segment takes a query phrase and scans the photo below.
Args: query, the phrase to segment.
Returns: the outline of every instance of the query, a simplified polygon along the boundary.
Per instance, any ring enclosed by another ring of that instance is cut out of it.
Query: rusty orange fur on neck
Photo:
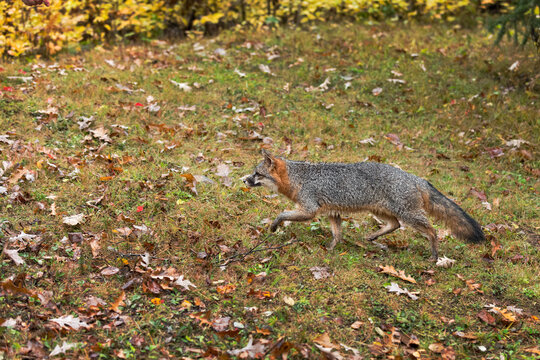
[[[288,174],[286,162],[282,159],[274,158],[274,166],[271,172],[276,182],[277,187],[279,192],[286,196],[293,201],[296,201],[297,192],[295,188],[294,190],[291,186]]]

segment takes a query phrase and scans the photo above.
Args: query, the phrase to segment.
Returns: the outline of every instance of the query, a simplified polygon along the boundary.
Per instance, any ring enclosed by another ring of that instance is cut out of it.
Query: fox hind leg
[[[386,223],[382,228],[377,231],[373,233],[368,235],[366,238],[368,241],[372,241],[376,240],[380,236],[388,234],[396,230],[400,227],[400,223],[396,217],[389,214],[377,214],[377,217],[382,219],[382,220],[386,221]]]
[[[332,241],[328,244],[326,248],[329,250],[333,250],[333,249],[336,245],[338,243],[342,241],[342,229],[341,225],[342,221],[341,217],[338,213],[337,215],[333,215],[329,216],[330,224],[333,237]]]

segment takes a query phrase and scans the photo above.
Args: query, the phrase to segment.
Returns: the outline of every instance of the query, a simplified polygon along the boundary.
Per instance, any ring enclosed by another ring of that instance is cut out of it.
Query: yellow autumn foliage
[[[468,0],[291,0],[109,0],[51,0],[51,7],[28,7],[18,0],[12,2],[0,1],[0,56],[17,57],[26,54],[39,52],[51,55],[71,46],[77,50],[82,44],[136,37],[145,38],[156,36],[168,31],[178,34],[190,30],[208,30],[208,26],[213,26],[213,32],[218,28],[240,24],[257,28],[266,24],[289,23],[300,24],[344,17],[351,19],[400,17],[405,18],[421,16],[436,19],[447,19],[464,12],[474,13],[483,7],[491,5],[495,0],[472,1]]]

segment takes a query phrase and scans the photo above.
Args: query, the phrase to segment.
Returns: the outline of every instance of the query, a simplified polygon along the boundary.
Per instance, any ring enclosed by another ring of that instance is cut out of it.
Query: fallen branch
[[[269,247],[258,249],[257,248],[269,238],[273,234],[269,234],[262,239],[252,248],[246,252],[236,254],[226,259],[223,263],[219,265],[220,267],[229,265],[234,262],[238,262],[242,261],[249,255],[256,252],[280,249],[290,245],[299,242],[295,239],[284,244],[277,246]]]
[[[144,255],[148,253],[141,253],[143,254],[137,253],[123,253],[116,250],[112,250],[116,255],[124,258],[129,257],[141,257],[146,256]],[[149,258],[164,261],[169,260],[171,259],[163,258],[155,257],[155,256],[148,254]]]

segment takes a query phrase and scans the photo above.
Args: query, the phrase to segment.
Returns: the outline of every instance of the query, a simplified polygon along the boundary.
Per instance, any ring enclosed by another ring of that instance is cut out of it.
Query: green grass
[[[390,325],[418,338],[422,357],[439,356],[427,348],[436,341],[454,349],[457,358],[505,357],[509,359],[532,359],[540,330],[538,307],[540,296],[538,158],[540,84],[534,83],[538,61],[531,49],[492,46],[493,40],[481,29],[462,29],[441,25],[409,25],[321,26],[308,30],[282,29],[275,32],[230,31],[215,38],[162,44],[98,48],[82,54],[61,56],[51,69],[13,63],[2,64],[0,85],[14,87],[14,92],[3,91],[0,100],[0,135],[10,134],[14,147],[0,142],[0,159],[36,172],[36,182],[9,183],[17,170],[6,171],[8,195],[0,195],[2,242],[22,232],[41,235],[41,245],[10,243],[8,249],[18,248],[26,263],[17,267],[5,254],[0,260],[0,281],[26,273],[18,283],[36,292],[52,291],[52,305],[23,295],[0,293],[0,319],[19,319],[14,329],[0,328],[0,358],[22,358],[30,340],[42,344],[45,355],[63,341],[80,343],[79,348],[67,351],[67,357],[144,358],[199,356],[193,349],[217,356],[226,350],[243,348],[250,337],[269,341],[267,347],[284,337],[297,348],[289,354],[299,358],[301,348],[310,358],[320,353],[312,340],[325,332],[333,342],[357,348],[364,357],[374,356],[369,348]],[[429,242],[410,229],[387,236],[388,252],[362,239],[378,225],[369,215],[359,214],[349,218],[344,234],[349,243],[340,244],[330,253],[323,248],[331,236],[327,219],[293,224],[270,236],[264,246],[277,246],[295,237],[299,242],[273,251],[257,252],[221,271],[218,265],[223,259],[254,246],[268,232],[266,221],[292,205],[282,197],[270,197],[265,189],[246,190],[240,180],[260,159],[261,146],[295,160],[355,162],[370,159],[391,164],[425,178],[456,201],[483,225],[504,224],[498,233],[487,230],[489,242],[474,247],[448,236],[441,241],[440,253],[457,261],[452,268],[439,268],[429,261]],[[173,267],[198,287],[189,291],[159,288],[152,294],[152,282],[133,254],[152,253],[152,269]],[[487,303],[524,309],[514,324],[505,323],[494,313],[496,324],[488,325],[477,316]],[[210,322],[225,315],[245,326],[235,334],[223,335],[196,318],[206,311]],[[47,319],[72,314],[93,325],[89,330],[61,331]],[[106,128],[112,140],[109,144],[92,138],[76,124],[80,116],[95,116],[89,129]],[[121,292],[121,287],[131,279],[142,279],[125,290],[124,326],[109,308]],[[415,285],[375,271],[378,265],[391,265],[418,280]],[[386,292],[391,281],[421,294],[418,301]],[[116,229],[145,224],[153,233],[125,238]],[[85,213],[85,222],[71,229],[61,223],[63,216]],[[183,174],[204,175],[215,183],[198,183],[195,195]],[[335,274],[326,280],[314,280],[310,267],[327,266]],[[230,167],[231,187],[224,186],[214,169],[224,163]],[[81,244],[60,241],[69,232],[83,232],[85,239]],[[160,112],[152,113],[135,103],[146,105],[149,94],[160,104]],[[91,311],[85,302],[91,294],[108,303]],[[247,294],[251,288],[277,294],[263,301]],[[491,211],[469,192],[473,188],[485,192]],[[457,275],[482,285],[482,293],[471,291]],[[16,184],[29,202],[9,201]],[[37,111],[57,107],[58,116],[38,118]],[[504,144],[513,138],[529,141],[516,150]],[[117,266],[121,272],[108,277],[99,274],[107,266]],[[502,245],[490,262],[482,258],[492,250],[491,242]],[[384,137],[395,133],[406,148],[400,149]],[[37,75],[35,85],[7,77]],[[190,83],[194,90],[185,93],[169,81]],[[406,345],[390,348],[388,355],[406,355]],[[248,274],[268,273],[263,281],[248,282]],[[324,82],[329,77],[328,91],[305,91]],[[218,293],[218,285],[234,284],[231,294]],[[476,335],[475,341],[453,335],[457,330]],[[129,93],[116,89],[116,84],[143,90]],[[97,239],[100,250],[93,257],[90,240]],[[275,76],[259,71],[259,64],[268,65]],[[193,50],[195,41],[206,47],[201,55]],[[389,78],[405,79],[406,84],[390,84]],[[227,56],[213,55],[216,48],[225,48]],[[270,61],[266,55],[273,50],[281,56]],[[373,145],[359,143],[370,136],[377,142]],[[492,149],[504,151],[501,157],[489,156]],[[253,130],[270,140],[252,139]],[[292,297],[294,306],[285,305],[283,296]],[[384,89],[377,97],[371,93],[376,86]],[[86,202],[103,197],[99,204],[90,206]],[[507,70],[518,59],[517,71]],[[121,70],[104,62],[112,59]],[[252,106],[255,111],[235,112]],[[179,109],[195,105],[196,111]],[[244,308],[258,307],[254,314]],[[54,203],[57,216],[50,215]],[[357,330],[350,326],[360,320]]]

